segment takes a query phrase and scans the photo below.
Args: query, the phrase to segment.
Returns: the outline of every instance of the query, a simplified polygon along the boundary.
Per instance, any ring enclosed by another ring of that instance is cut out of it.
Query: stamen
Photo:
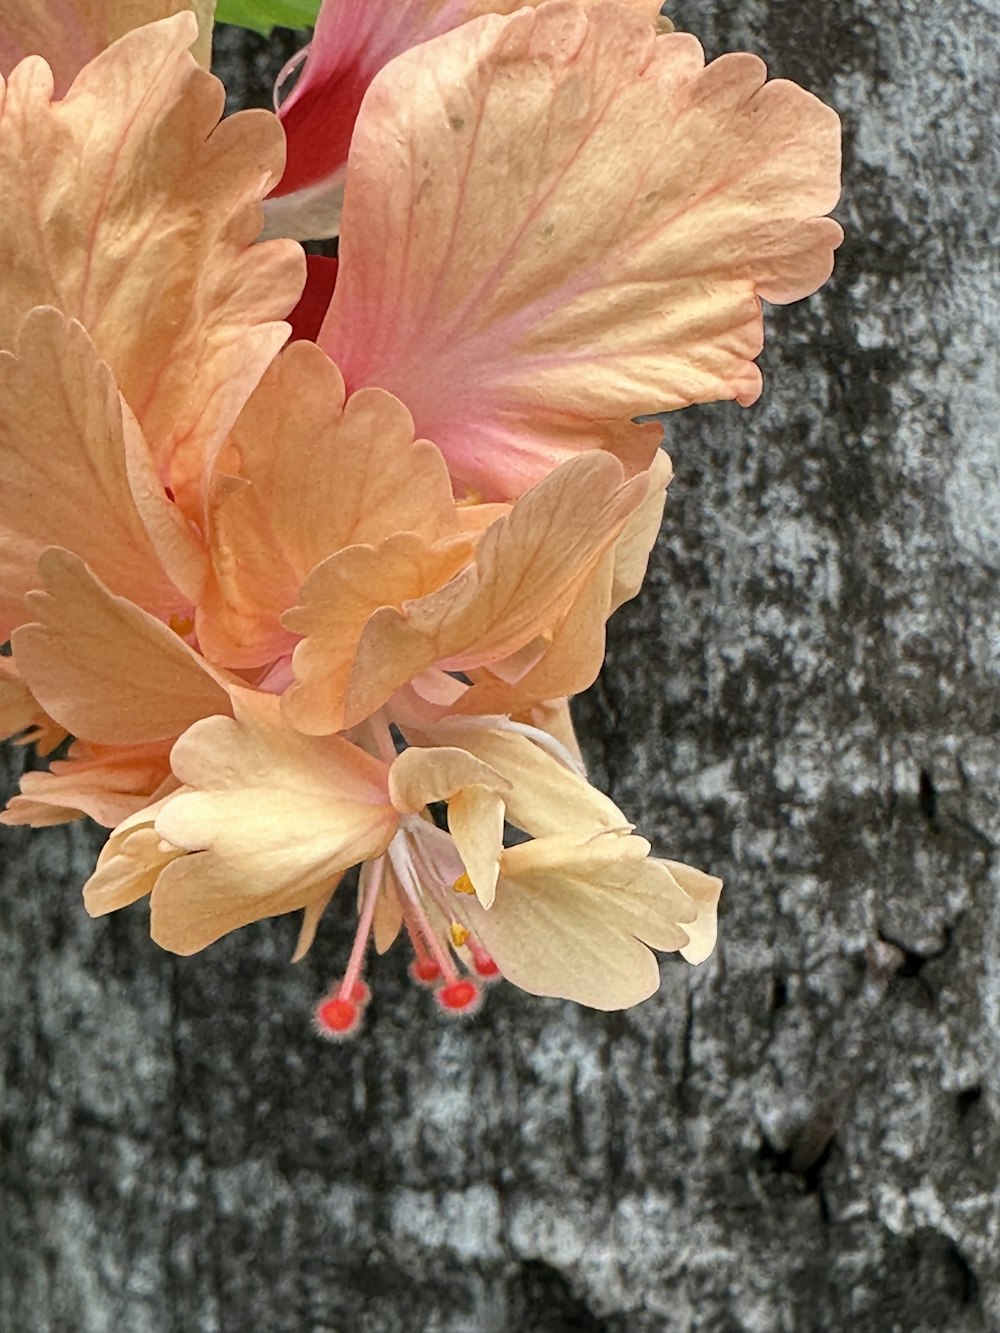
[[[329,1039],[339,1040],[351,1035],[358,1028],[364,1008],[370,999],[370,990],[360,976],[378,897],[383,882],[385,866],[384,857],[364,867],[361,884],[362,908],[357,930],[345,974],[335,992],[321,999],[315,1011],[314,1022],[318,1034]]]
[[[470,933],[466,928],[456,921],[451,921],[449,928],[449,932],[452,942],[456,948],[461,948],[468,941]]]
[[[467,873],[463,872],[453,883],[452,888],[455,892],[467,895],[475,895],[476,891],[471,879]]]
[[[362,1008],[352,1000],[333,997],[324,1000],[317,1006],[314,1017],[317,1034],[329,1040],[341,1040],[353,1034],[359,1025]]]
[[[431,986],[436,982],[440,980],[442,975],[440,966],[433,958],[426,956],[421,959],[417,959],[409,966],[409,972],[412,979],[418,984],[426,986]]]
[[[469,1014],[477,1008],[481,1000],[481,992],[477,984],[468,978],[454,980],[435,991],[435,999],[447,1012]]]
[[[422,986],[430,986],[441,979],[441,970],[439,965],[429,953],[417,929],[407,914],[407,904],[403,904],[404,922],[415,957],[408,970],[413,981]]]
[[[495,961],[482,947],[474,937],[470,935],[468,942],[468,946],[473,958],[473,963],[476,973],[483,981],[490,982],[498,980],[502,977],[499,967]]]
[[[439,966],[448,985],[458,980],[458,975],[447,953],[430,923],[423,908],[420,893],[408,852],[397,834],[390,845],[388,851],[398,882],[406,897],[408,910],[412,913],[416,927]]]

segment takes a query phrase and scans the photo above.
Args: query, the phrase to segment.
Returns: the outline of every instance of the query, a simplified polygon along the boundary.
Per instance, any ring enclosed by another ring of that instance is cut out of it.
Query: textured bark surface
[[[447,1024],[405,980],[402,956],[380,961],[367,1030],[353,1045],[325,1047],[309,1031],[311,1003],[346,957],[344,900],[304,965],[289,967],[293,922],[262,923],[185,962],[157,952],[145,936],[144,908],[90,923],[78,893],[100,838],[82,826],[34,834],[4,830],[0,914],[0,1030],[3,1054],[0,1328],[18,1333],[333,1333],[706,1330],[712,1333],[983,1333],[1000,1328],[1000,909],[997,891],[1000,460],[996,435],[994,81],[1000,43],[994,3],[683,1],[671,12],[714,53],[749,48],[841,109],[847,128],[846,243],[835,280],[817,299],[771,316],[763,401],[754,409],[698,408],[668,422],[677,475],[648,587],[615,621],[605,675],[578,710],[594,774],[664,852],[710,867],[727,878],[721,948],[700,970],[667,959],[661,994],[632,1013],[608,1017],[497,988],[472,1025]],[[257,97],[280,54],[226,33],[218,63],[238,98]]]

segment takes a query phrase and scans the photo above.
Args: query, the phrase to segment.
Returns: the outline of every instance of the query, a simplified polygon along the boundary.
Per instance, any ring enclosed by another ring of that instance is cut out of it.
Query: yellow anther
[[[454,891],[460,893],[468,895],[474,895],[476,891],[472,882],[468,874],[463,872],[455,881],[452,887]]]
[[[456,501],[457,507],[470,507],[478,505],[483,502],[483,497],[480,492],[473,490],[469,490],[464,496]]]
[[[194,620],[188,616],[180,616],[175,614],[170,617],[169,624],[169,628],[179,636],[185,638],[193,632],[194,628]]]
[[[450,924],[449,930],[451,939],[456,948],[461,947],[465,944],[469,937],[469,931],[458,922],[453,921]]]

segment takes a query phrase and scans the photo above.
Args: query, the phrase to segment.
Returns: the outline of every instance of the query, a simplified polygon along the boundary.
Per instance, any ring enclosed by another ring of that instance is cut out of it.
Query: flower
[[[486,982],[502,975],[527,991],[608,1009],[636,1004],[657,989],[659,950],[700,963],[714,947],[720,880],[656,856],[614,803],[587,783],[567,704],[598,675],[608,616],[641,586],[672,472],[655,427],[632,417],[721,397],[751,403],[760,390],[761,300],[797,300],[826,279],[841,230],[823,214],[837,198],[838,131],[832,112],[746,55],[706,62],[695,39],[658,30],[651,5],[406,0],[393,8],[327,0],[303,78],[281,110],[291,149],[286,172],[278,119],[259,111],[220,120],[222,89],[188,52],[200,33],[194,16],[138,7],[159,21],[123,33],[138,11],[110,0],[60,36],[17,2],[0,26],[0,57],[51,45],[55,75],[36,57],[16,63],[0,96],[0,395],[0,619],[13,656],[0,658],[0,728],[49,750],[72,735],[66,756],[24,779],[2,822],[48,824],[87,814],[113,828],[84,893],[95,916],[149,897],[152,939],[185,955],[266,916],[303,912],[296,958],[309,948],[325,908],[352,866],[358,869],[358,926],[343,978],[316,1010],[325,1034],[353,1031],[370,996],[364,962],[406,932],[415,954],[411,974],[450,1012],[471,1012]],[[259,240],[265,195],[271,221],[319,203],[329,226],[344,184],[338,264],[307,262],[295,240]],[[333,99],[340,119],[320,152],[314,125]]]
[[[173,746],[172,765],[181,789],[126,820],[112,835],[84,892],[88,911],[97,916],[151,893],[151,934],[161,946],[183,955],[197,951],[239,926],[279,913],[305,909],[303,952],[319,915],[348,867],[364,860],[359,893],[359,926],[345,976],[325,1003],[329,1029],[344,1031],[360,1016],[362,967],[369,938],[384,952],[404,926],[414,947],[414,979],[436,986],[440,1005],[456,1012],[476,1003],[481,981],[503,975],[534,994],[560,996],[601,1008],[625,1007],[651,995],[660,979],[650,948],[685,951],[698,962],[712,949],[719,881],[683,866],[650,859],[648,842],[632,835],[622,812],[588,785],[545,734],[498,719],[449,727],[415,739],[459,742],[411,745],[397,756],[384,720],[374,719],[350,741],[342,736],[307,737],[286,725],[276,698],[247,691],[234,696],[234,717],[200,720]],[[504,818],[533,839],[505,848]],[[436,827],[429,810],[438,801],[447,805],[448,832]]]

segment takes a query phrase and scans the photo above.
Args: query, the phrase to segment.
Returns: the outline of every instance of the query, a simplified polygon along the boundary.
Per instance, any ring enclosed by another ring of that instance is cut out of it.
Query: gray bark
[[[604,677],[577,710],[595,776],[663,852],[712,868],[727,879],[720,949],[700,970],[667,959],[661,994],[632,1012],[609,1017],[497,987],[473,1023],[446,1024],[406,981],[402,956],[381,960],[366,1032],[353,1045],[322,1046],[308,1028],[312,1002],[346,960],[346,898],[303,965],[288,967],[294,923],[266,922],[182,962],[149,944],[142,906],[98,923],[84,917],[78,891],[100,841],[92,828],[3,832],[0,1328],[16,1333],[321,1333],[706,1330],[715,1333],[990,1331],[1000,1328],[1000,1136],[997,677],[1000,474],[996,411],[993,94],[1000,28],[994,3],[683,1],[671,12],[714,53],[749,48],[841,109],[847,130],[845,244],[834,281],[818,298],[770,316],[763,401],[749,412],[726,404],[670,418],[667,438],[677,473],[647,589],[615,619]],[[260,97],[267,61],[258,42],[220,39],[220,69],[240,98]]]

